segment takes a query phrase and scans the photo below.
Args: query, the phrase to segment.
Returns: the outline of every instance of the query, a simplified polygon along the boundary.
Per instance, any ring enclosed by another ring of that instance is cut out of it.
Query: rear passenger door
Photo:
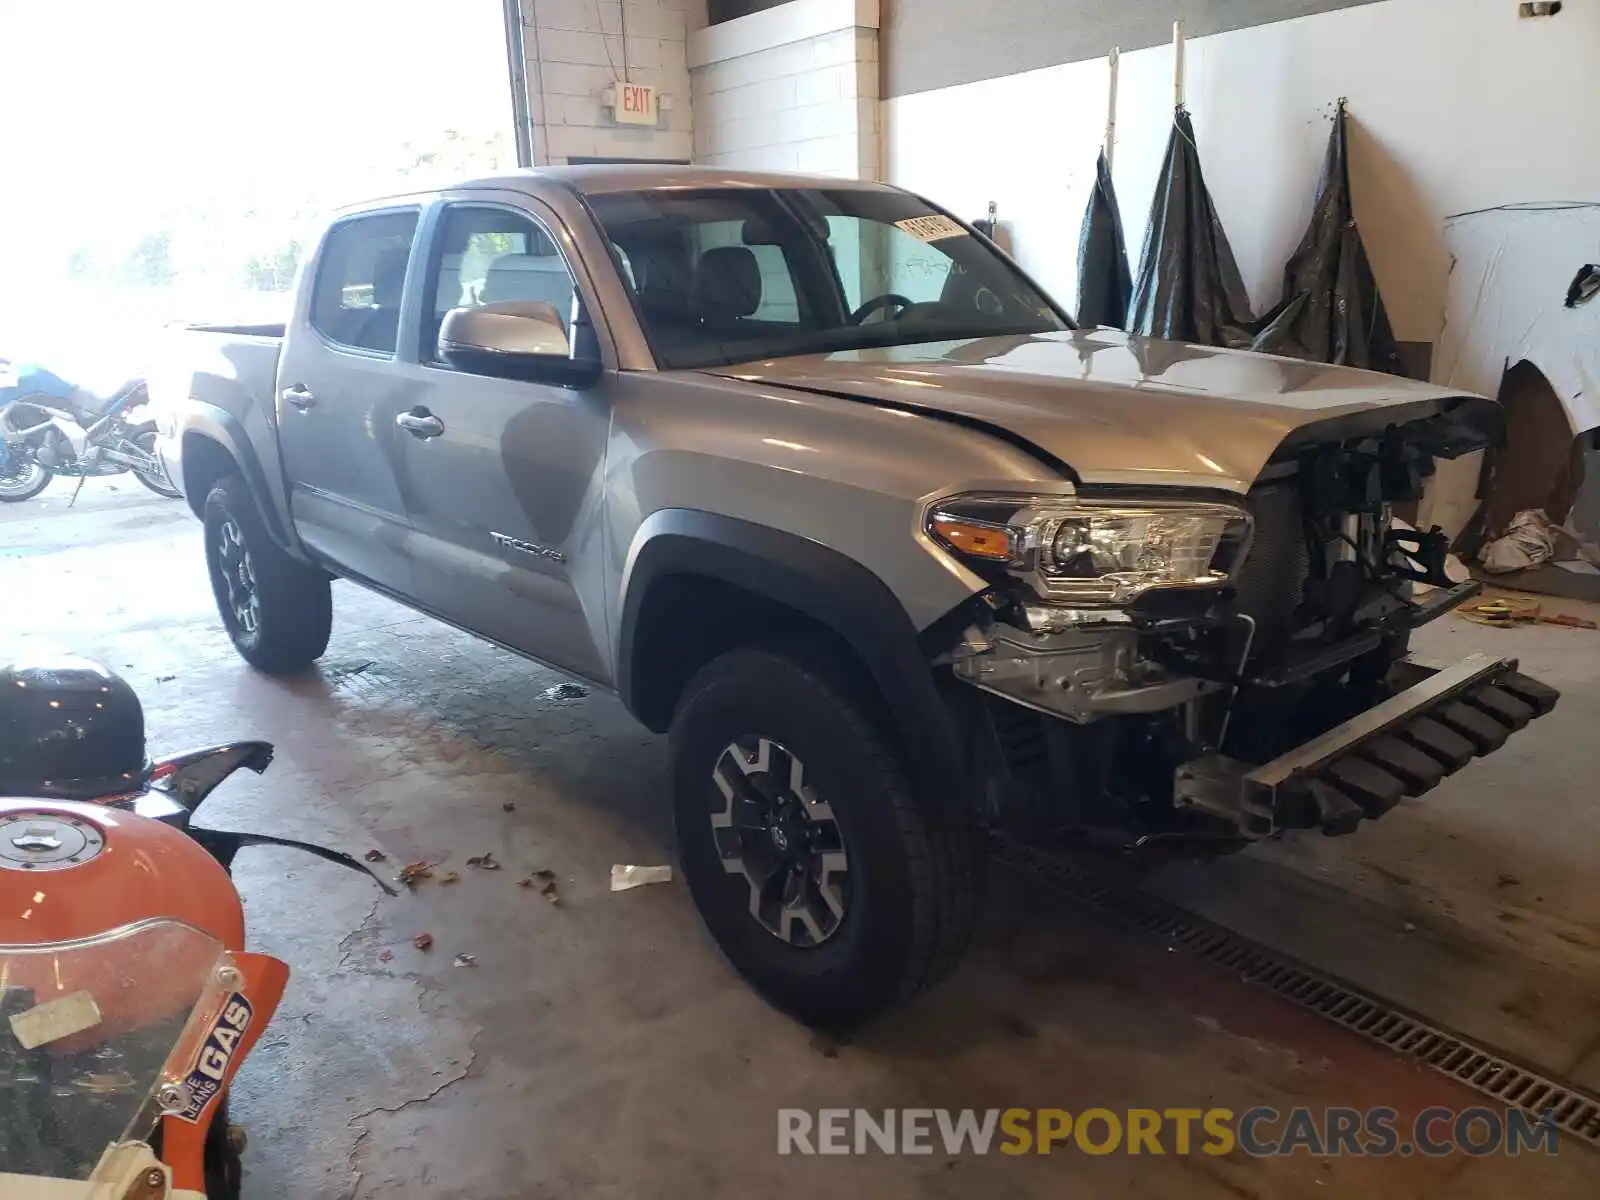
[[[324,236],[279,361],[277,408],[280,444],[295,526],[303,541],[341,571],[403,595],[410,591],[408,520],[396,478],[400,434],[394,418],[406,406],[405,383],[397,374],[395,360],[402,327],[402,302],[421,210],[405,208],[364,213],[337,221]]]
[[[404,438],[401,483],[412,528],[414,589],[421,604],[460,626],[585,677],[608,683],[600,533],[602,473],[609,418],[607,379],[588,391],[456,372],[437,355],[438,330],[447,311],[496,301],[537,300],[554,306],[579,354],[601,356],[582,293],[560,247],[553,215],[536,219],[525,196],[508,203],[450,202],[432,216],[416,363],[409,366],[416,409],[437,420],[436,433]]]

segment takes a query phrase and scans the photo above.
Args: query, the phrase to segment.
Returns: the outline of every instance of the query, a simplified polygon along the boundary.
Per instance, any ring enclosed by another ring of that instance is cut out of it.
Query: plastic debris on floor
[[[1504,534],[1484,546],[1479,557],[1485,570],[1495,574],[1504,574],[1530,568],[1552,560],[1555,556],[1557,536],[1560,532],[1542,509],[1526,509],[1513,516]]]
[[[672,869],[669,865],[646,866],[616,864],[612,866],[610,890],[614,892],[622,891],[645,885],[670,882],[672,878]]]
[[[1458,610],[1458,615],[1474,623],[1503,628],[1517,625],[1544,624],[1572,628],[1594,630],[1600,627],[1595,621],[1562,613],[1544,613],[1538,601],[1524,597],[1505,597],[1468,605]]]

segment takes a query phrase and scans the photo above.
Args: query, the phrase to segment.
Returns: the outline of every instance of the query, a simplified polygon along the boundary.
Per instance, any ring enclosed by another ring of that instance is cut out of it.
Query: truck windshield
[[[982,238],[907,193],[846,188],[738,188],[607,193],[590,198],[661,367],[682,368],[715,366],[759,359],[951,339],[1058,331],[1072,327],[1065,316]]]

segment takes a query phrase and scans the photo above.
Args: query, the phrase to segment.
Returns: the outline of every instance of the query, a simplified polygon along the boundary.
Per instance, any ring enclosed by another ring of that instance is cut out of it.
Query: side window
[[[432,276],[433,304],[424,314],[422,356],[435,361],[438,335],[445,314],[455,308],[471,308],[498,301],[542,301],[555,307],[570,340],[572,336],[577,295],[573,277],[560,251],[548,234],[532,219],[504,209],[458,204],[447,209],[435,240]]]
[[[311,303],[311,324],[326,337],[342,345],[392,354],[395,350],[403,288],[418,214],[414,211],[356,217],[334,225],[326,237],[319,260]]]

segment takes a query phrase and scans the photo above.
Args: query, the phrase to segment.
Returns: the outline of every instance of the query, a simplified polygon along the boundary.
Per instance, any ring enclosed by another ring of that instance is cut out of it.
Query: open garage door
[[[40,362],[80,384],[141,374],[153,332],[174,320],[280,320],[310,225],[330,207],[432,177],[517,165],[501,0],[283,0],[248,6],[193,0],[150,0],[140,5],[85,0],[69,6],[10,4],[0,22],[10,54],[0,78],[0,111],[6,112],[6,186],[0,193],[0,356]]]

